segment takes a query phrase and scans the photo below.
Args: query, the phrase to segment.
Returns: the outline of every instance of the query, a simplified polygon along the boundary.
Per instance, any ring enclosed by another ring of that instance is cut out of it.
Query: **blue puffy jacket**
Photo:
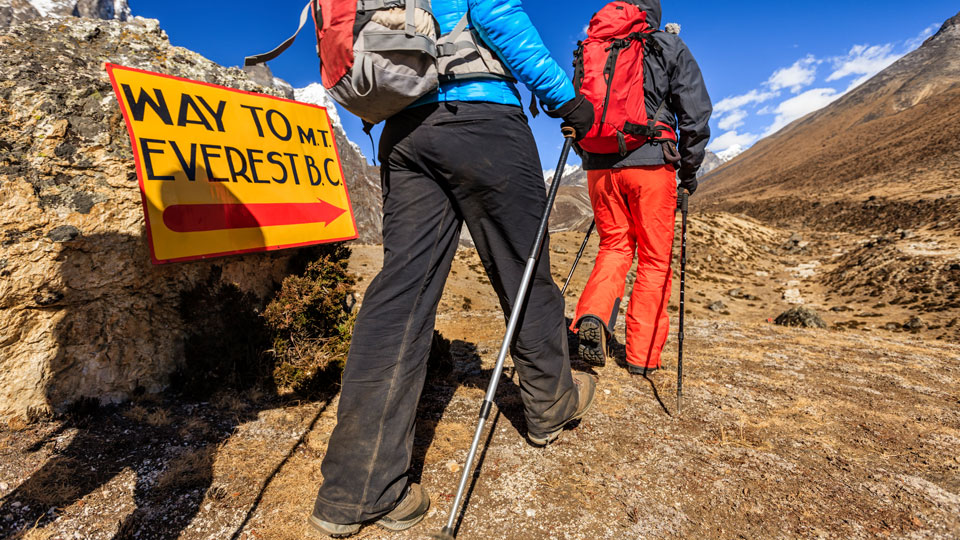
[[[565,72],[551,56],[540,36],[522,7],[520,0],[433,0],[432,7],[442,34],[450,33],[468,10],[470,25],[491,49],[495,50],[518,81],[524,84],[544,104],[551,110],[576,97],[574,87]],[[479,101],[521,106],[519,93],[513,83],[494,80],[467,80],[443,83],[438,90],[418,100],[412,106],[445,101]]]

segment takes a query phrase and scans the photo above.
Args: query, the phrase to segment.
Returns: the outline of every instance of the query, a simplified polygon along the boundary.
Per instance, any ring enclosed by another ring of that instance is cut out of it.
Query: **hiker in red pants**
[[[669,32],[658,31],[661,15],[660,0],[613,1],[594,16],[582,47],[578,51],[575,84],[594,105],[596,122],[592,131],[578,145],[584,168],[588,172],[589,192],[600,238],[600,248],[594,269],[579,302],[572,330],[578,331],[580,357],[595,365],[605,365],[606,343],[614,331],[625,288],[625,279],[637,255],[636,278],[626,315],[626,357],[629,373],[641,375],[661,367],[661,352],[670,330],[667,310],[671,288],[671,264],[678,185],[692,194],[697,188],[696,174],[700,167],[710,135],[708,123],[713,109],[698,65],[674,28]]]

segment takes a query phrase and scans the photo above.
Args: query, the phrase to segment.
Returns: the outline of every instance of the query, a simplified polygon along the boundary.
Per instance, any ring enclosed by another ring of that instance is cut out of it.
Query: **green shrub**
[[[348,272],[347,267],[350,251],[345,245],[337,244],[320,249],[320,257],[309,263],[302,275],[294,275],[285,279],[277,296],[268,305],[262,314],[273,337],[271,353],[275,361],[272,374],[273,381],[278,389],[306,394],[314,393],[326,387],[330,378],[338,376],[345,362],[354,320],[352,315],[350,302],[353,297],[355,280]]]

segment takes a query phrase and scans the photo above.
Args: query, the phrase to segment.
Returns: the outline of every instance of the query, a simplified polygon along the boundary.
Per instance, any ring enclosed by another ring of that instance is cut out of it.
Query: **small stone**
[[[527,509],[525,513],[526,513],[526,516],[531,518],[535,517],[537,512],[533,509]]]
[[[826,325],[822,318],[812,309],[805,307],[795,307],[779,315],[775,320],[776,324],[782,326],[825,329]]]
[[[735,288],[727,292],[728,296],[735,298],[739,298],[743,297],[743,290],[739,288]]]
[[[80,230],[73,226],[68,225],[64,226],[61,226],[54,229],[46,236],[52,241],[61,243],[74,241],[81,235]]]
[[[906,330],[919,330],[925,327],[927,325],[923,320],[916,316],[912,316],[903,326]]]
[[[560,246],[556,246],[552,248],[552,252],[559,254],[567,254],[570,252],[565,248]]]
[[[451,473],[455,473],[459,472],[460,468],[460,465],[456,462],[457,461],[451,460],[447,462],[446,467]]]
[[[708,309],[715,312],[722,312],[728,308],[722,301],[716,301],[708,306]]]
[[[23,505],[18,501],[14,501],[11,505],[12,508],[19,508]]]
[[[9,485],[8,484],[4,482],[0,482],[0,491],[6,491],[9,487]]]
[[[952,271],[960,271],[960,263],[954,263],[949,266],[949,270]]]

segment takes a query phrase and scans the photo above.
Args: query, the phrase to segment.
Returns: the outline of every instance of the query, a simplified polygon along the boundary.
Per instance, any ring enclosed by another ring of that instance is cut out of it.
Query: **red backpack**
[[[662,54],[662,47],[652,36],[658,30],[647,24],[647,13],[633,4],[618,0],[608,4],[593,16],[588,28],[588,37],[580,43],[575,55],[574,86],[595,107],[595,123],[584,139],[579,143],[581,149],[587,152],[600,154],[627,153],[649,142],[659,143],[678,140],[676,134],[670,125],[659,120],[665,109],[666,101],[661,104],[653,118],[648,118],[644,92],[644,56],[649,53]]]

